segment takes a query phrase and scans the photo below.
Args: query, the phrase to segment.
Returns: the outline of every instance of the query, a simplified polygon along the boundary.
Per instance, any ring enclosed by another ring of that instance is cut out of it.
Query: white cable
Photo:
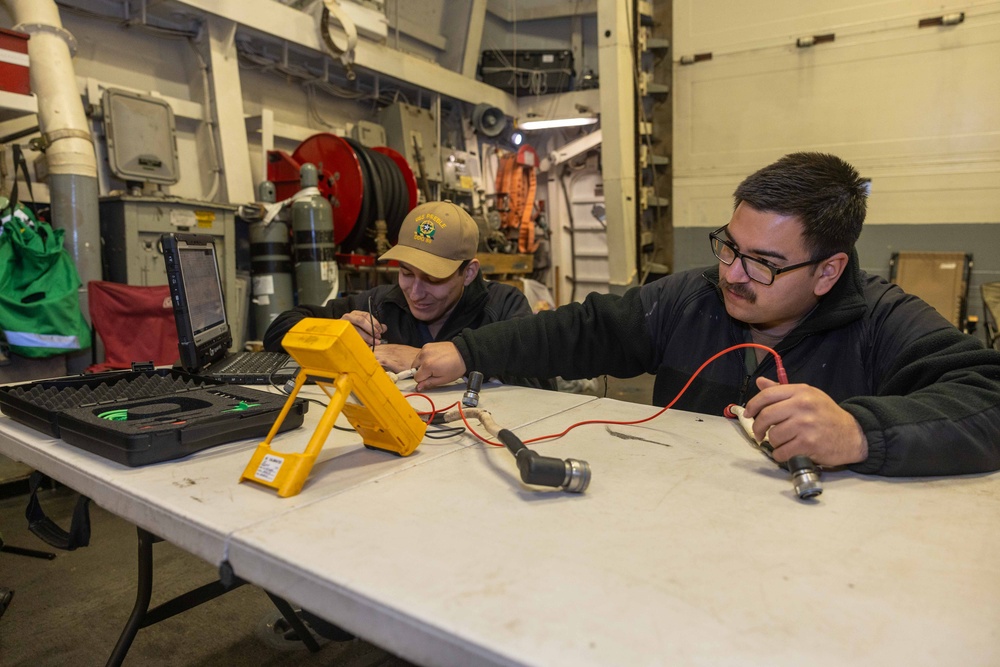
[[[499,437],[500,428],[493,418],[490,412],[481,408],[464,408],[464,414],[466,418],[476,418],[488,432],[495,437]],[[445,423],[462,420],[463,411],[456,407],[441,413],[441,418]]]
[[[402,371],[398,374],[390,371],[385,371],[390,380],[395,384],[402,380],[408,379],[412,377],[417,370],[412,368]]]
[[[745,415],[745,409],[743,406],[733,405],[728,408],[734,414],[746,433],[755,443],[760,444],[753,431],[753,419]]]

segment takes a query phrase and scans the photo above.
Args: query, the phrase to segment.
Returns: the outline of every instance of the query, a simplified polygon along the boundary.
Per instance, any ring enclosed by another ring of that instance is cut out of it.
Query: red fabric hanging
[[[157,366],[173,364],[178,358],[178,338],[168,286],[136,286],[104,281],[92,281],[88,283],[89,309],[92,323],[105,348],[105,361],[87,368],[89,372],[130,368],[132,362],[152,362]]]

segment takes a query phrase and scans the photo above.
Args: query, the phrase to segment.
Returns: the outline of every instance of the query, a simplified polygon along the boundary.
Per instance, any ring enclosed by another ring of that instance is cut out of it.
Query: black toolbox
[[[484,83],[518,95],[530,95],[565,92],[571,90],[575,74],[573,53],[567,50],[503,51],[491,50],[482,52],[479,68],[479,75]]]
[[[227,384],[174,369],[157,369],[110,372],[66,377],[0,387],[0,411],[14,420],[73,445],[131,467],[179,458],[212,446],[243,439],[266,437],[286,401],[286,397],[238,385]],[[298,398],[280,427],[282,432],[302,425],[307,404]]]

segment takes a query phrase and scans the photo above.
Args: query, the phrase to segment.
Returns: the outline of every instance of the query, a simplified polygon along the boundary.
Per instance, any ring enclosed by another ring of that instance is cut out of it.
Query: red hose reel
[[[274,183],[278,202],[289,198],[301,189],[299,171],[302,164],[311,163],[318,167],[318,188],[333,206],[334,239],[341,252],[352,252],[364,241],[364,233],[370,222],[362,213],[375,211],[377,203],[364,164],[369,158],[362,154],[365,149],[387,156],[399,171],[399,181],[405,186],[405,192],[396,193],[404,199],[399,203],[407,212],[416,206],[418,193],[416,179],[405,157],[390,147],[363,148],[358,145],[353,146],[344,138],[328,133],[319,133],[303,141],[290,156],[285,151],[275,150],[268,152],[268,180]],[[392,244],[397,241],[393,233]]]

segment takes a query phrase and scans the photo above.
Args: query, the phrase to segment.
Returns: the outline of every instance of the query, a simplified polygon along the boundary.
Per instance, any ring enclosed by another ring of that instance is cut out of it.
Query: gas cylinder
[[[300,183],[302,190],[294,196],[291,213],[293,236],[295,273],[299,304],[325,304],[328,299],[337,296],[338,278],[332,209],[330,202],[317,189],[318,175],[316,167],[310,163],[304,163],[300,169]]]
[[[252,307],[257,340],[261,339],[269,326],[280,313],[291,309],[294,305],[293,270],[287,208],[283,209],[274,219],[267,223],[262,221],[251,224],[249,229],[252,283]],[[258,201],[272,205],[276,200],[274,183],[265,180],[258,188]]]

